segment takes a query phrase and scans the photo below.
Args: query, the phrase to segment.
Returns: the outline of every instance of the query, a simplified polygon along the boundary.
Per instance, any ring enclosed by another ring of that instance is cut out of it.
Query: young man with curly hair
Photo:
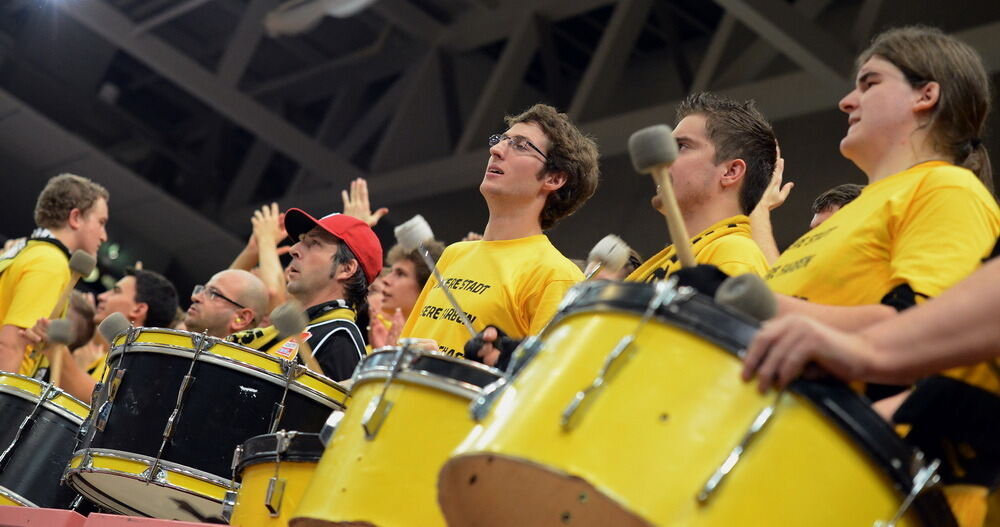
[[[568,289],[583,278],[581,271],[554,247],[544,233],[561,219],[573,213],[593,195],[598,181],[598,151],[595,142],[580,131],[566,116],[550,106],[537,104],[521,114],[505,119],[509,128],[503,133],[489,137],[490,153],[480,189],[489,210],[489,218],[481,240],[454,243],[445,250],[437,264],[445,283],[469,318],[475,331],[500,329],[513,339],[537,333],[556,312],[557,305]],[[446,297],[437,280],[429,280],[419,296],[402,332],[402,336],[435,340],[440,352],[460,356],[470,335]],[[469,358],[495,364],[500,354],[488,345]]]

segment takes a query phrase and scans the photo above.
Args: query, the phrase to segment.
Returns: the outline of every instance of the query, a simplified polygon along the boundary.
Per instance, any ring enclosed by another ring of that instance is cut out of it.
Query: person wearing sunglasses
[[[191,305],[187,310],[184,322],[188,330],[196,332],[207,332],[210,336],[221,337],[260,325],[261,320],[267,313],[268,298],[266,288],[261,280],[249,272],[241,270],[225,270],[215,274],[206,285],[196,285],[191,295]]]
[[[598,149],[593,140],[581,132],[566,116],[550,106],[538,104],[521,114],[505,119],[509,129],[488,139],[489,155],[480,187],[490,215],[481,240],[458,242],[447,247],[436,264],[460,306],[469,315],[474,331],[501,329],[515,339],[538,332],[555,313],[558,304],[568,289],[583,278],[581,271],[550,242],[544,232],[583,205],[595,191],[598,178]],[[461,356],[470,335],[446,297],[437,280],[427,280],[402,331],[402,336],[436,340],[440,352]],[[485,346],[478,352],[464,353],[466,358],[495,364],[500,355]]]

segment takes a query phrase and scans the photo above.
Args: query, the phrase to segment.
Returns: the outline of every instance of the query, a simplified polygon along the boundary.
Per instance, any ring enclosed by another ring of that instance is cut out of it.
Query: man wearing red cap
[[[291,238],[298,241],[290,250],[292,260],[286,271],[288,293],[305,306],[308,323],[302,336],[311,348],[325,375],[338,381],[350,378],[357,364],[364,357],[365,341],[356,321],[357,313],[367,313],[367,290],[382,268],[382,250],[378,238],[367,224],[353,217],[335,213],[316,219],[299,209],[292,208],[285,215],[285,228]],[[237,333],[228,337],[231,341],[284,358],[296,357],[297,345],[288,339],[280,339],[274,326]]]

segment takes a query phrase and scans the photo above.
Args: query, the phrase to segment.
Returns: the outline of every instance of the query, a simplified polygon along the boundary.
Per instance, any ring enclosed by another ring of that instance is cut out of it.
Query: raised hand
[[[372,212],[369,199],[368,188],[366,180],[362,178],[357,178],[350,183],[350,192],[342,190],[343,210],[344,214],[360,219],[373,228],[383,216],[389,212],[388,208],[382,207]]]

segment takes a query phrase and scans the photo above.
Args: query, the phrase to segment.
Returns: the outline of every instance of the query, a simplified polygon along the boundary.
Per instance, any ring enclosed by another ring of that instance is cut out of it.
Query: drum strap
[[[990,391],[944,376],[933,376],[918,383],[911,394],[892,418],[898,424],[910,424],[912,428],[905,438],[907,442],[919,448],[930,458],[942,459],[941,474],[945,484],[971,484],[985,486],[994,489],[1000,486],[1000,428],[996,425],[1000,410],[1000,396]]]
[[[26,248],[30,245],[41,243],[49,243],[59,248],[69,259],[70,253],[66,246],[53,236],[51,232],[46,229],[39,228],[34,230],[28,239],[16,244],[2,254],[0,254],[0,275],[12,265],[16,257]]]

